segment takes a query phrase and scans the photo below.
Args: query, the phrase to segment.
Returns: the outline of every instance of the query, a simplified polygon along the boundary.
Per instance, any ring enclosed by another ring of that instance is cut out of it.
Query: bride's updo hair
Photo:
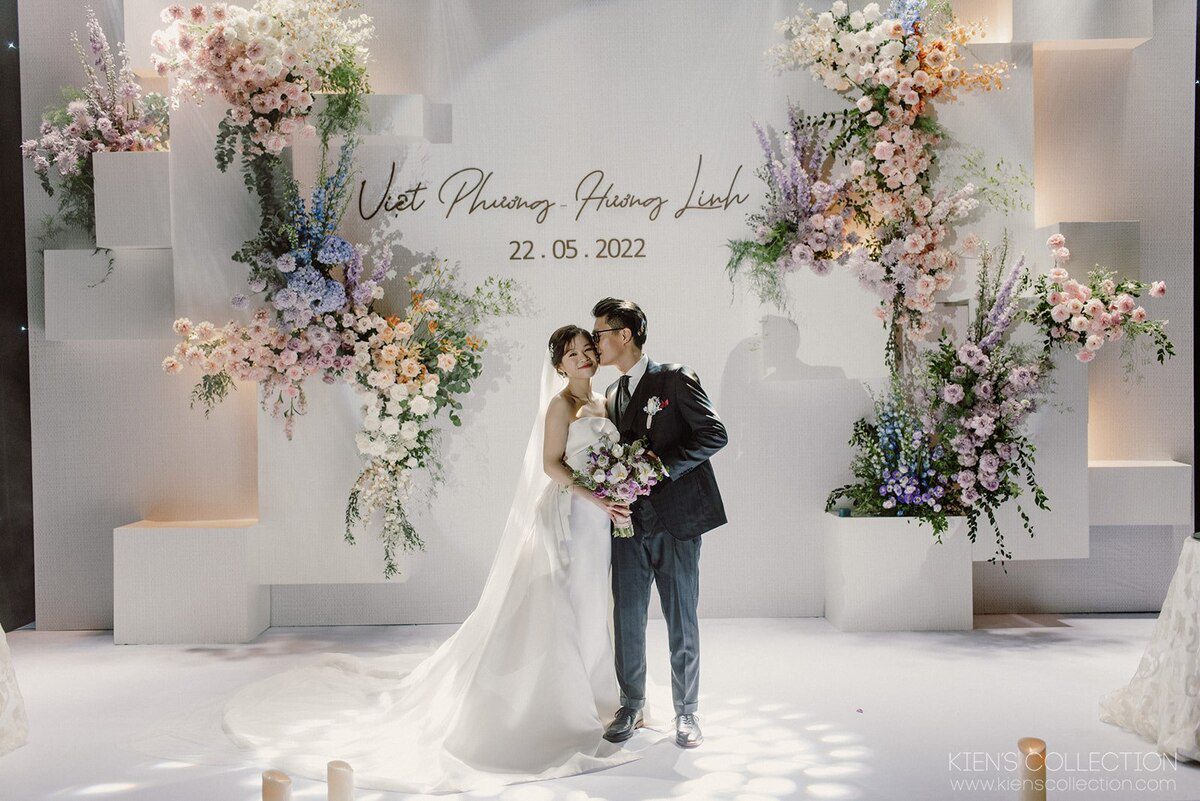
[[[562,375],[560,368],[561,363],[567,350],[574,339],[581,335],[594,346],[594,342],[590,332],[576,325],[569,324],[561,327],[554,331],[549,338],[548,347],[552,366]]]

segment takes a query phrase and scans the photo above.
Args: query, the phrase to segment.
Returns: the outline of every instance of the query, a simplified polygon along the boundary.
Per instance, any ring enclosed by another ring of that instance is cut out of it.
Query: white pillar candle
[[[354,793],[354,785],[353,770],[349,764],[344,761],[337,760],[327,763],[328,801],[353,801]]]
[[[290,777],[282,771],[273,769],[265,771],[262,775],[262,801],[292,801],[292,783]]]
[[[1046,743],[1039,738],[1025,737],[1018,740],[1018,753],[1021,759],[1020,774],[1021,782],[1019,794],[1019,801],[1046,801]]]

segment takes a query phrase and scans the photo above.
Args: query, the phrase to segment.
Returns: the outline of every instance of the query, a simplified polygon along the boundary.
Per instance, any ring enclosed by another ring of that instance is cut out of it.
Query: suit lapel
[[[636,423],[645,404],[645,399],[652,393],[652,385],[656,389],[658,380],[657,363],[648,360],[646,371],[637,385],[623,419],[619,427],[622,433],[631,433],[637,428]]]
[[[616,418],[615,402],[617,385],[614,383],[606,394],[606,409],[608,417],[611,421],[619,425],[619,421]]]

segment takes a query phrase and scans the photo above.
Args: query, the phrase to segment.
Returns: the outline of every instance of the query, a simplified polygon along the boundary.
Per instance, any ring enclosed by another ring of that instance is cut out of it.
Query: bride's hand
[[[620,502],[598,498],[595,498],[597,504],[605,511],[613,522],[619,526],[628,525],[631,513],[628,505]]]

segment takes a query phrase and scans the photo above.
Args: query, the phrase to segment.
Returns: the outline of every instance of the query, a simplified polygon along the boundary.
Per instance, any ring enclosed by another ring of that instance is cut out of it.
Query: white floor
[[[645,758],[608,771],[470,796],[508,801],[694,799],[765,801],[788,798],[865,799],[1017,798],[1007,760],[1020,736],[1042,736],[1051,751],[1051,799],[1200,799],[1200,766],[1162,762],[1146,742],[1097,720],[1097,699],[1131,677],[1155,621],[1154,616],[980,616],[972,633],[841,634],[822,619],[702,621],[702,720],[708,741],[687,753],[666,742],[652,747]],[[11,632],[9,639],[32,730],[30,744],[0,759],[0,800],[133,799],[152,801],[252,801],[258,799],[259,771],[161,762],[126,749],[120,744],[185,708],[224,695],[242,683],[329,650],[371,655],[430,649],[454,630],[449,626],[273,628],[249,646],[113,646],[109,632]],[[669,687],[662,621],[651,621],[651,677]],[[326,785],[298,779],[295,799],[325,799]],[[360,790],[359,801],[402,797]]]

